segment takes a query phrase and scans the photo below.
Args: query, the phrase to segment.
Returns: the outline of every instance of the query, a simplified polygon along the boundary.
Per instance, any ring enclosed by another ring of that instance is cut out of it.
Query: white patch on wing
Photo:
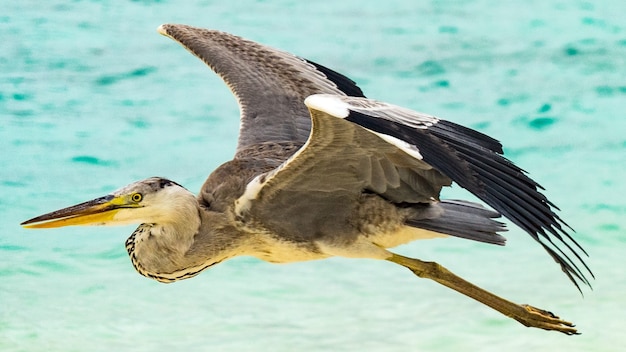
[[[304,102],[307,107],[311,109],[324,112],[332,116],[339,118],[345,118],[349,116],[349,111],[350,105],[345,102],[338,96],[331,95],[327,94],[315,94],[306,98]]]
[[[235,201],[235,212],[238,216],[242,216],[244,212],[248,211],[251,205],[251,201],[256,199],[259,193],[267,181],[268,174],[262,174],[257,176],[251,181],[246,185],[246,189],[244,193]],[[260,181],[264,178],[264,182]]]
[[[381,119],[398,123],[417,129],[427,129],[437,123],[439,119],[431,115],[418,112],[391,104],[370,99],[359,97],[341,96],[329,94],[316,94],[310,96],[305,99],[305,103],[308,108],[326,113],[337,118],[347,118],[351,110],[366,115],[374,119]]]
[[[309,137],[304,145],[299,149],[290,157],[275,169],[267,173],[256,176],[255,178],[246,185],[246,189],[242,195],[235,202],[235,214],[239,216],[243,216],[245,212],[249,210],[251,205],[251,201],[256,199],[264,186],[280,172],[288,167],[290,163],[298,157],[301,153],[305,151],[309,144],[311,138]]]
[[[412,157],[423,161],[423,157],[416,146],[413,145],[395,137],[380,133],[375,132],[368,129],[367,130],[376,135],[387,142],[395,146],[403,151]]]

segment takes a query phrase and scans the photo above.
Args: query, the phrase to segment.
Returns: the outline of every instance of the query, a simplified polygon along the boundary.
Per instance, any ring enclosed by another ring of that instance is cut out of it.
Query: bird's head
[[[159,223],[168,222],[176,210],[187,204],[195,204],[195,198],[193,194],[175,182],[160,177],[154,177],[133,183],[117,190],[108,195],[42,215],[23,222],[21,225],[26,228],[51,228],[78,225],[124,225],[142,223]]]

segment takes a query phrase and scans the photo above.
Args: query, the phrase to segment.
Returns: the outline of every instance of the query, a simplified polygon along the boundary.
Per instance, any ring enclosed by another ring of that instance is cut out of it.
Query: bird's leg
[[[416,259],[406,257],[392,253],[392,256],[386,260],[402,265],[409,269],[416,275],[422,278],[428,278],[478,301],[494,309],[503,314],[516,320],[527,327],[534,327],[549,330],[555,330],[569,335],[578,334],[572,323],[562,320],[557,316],[550,312],[527,305],[519,305],[504,299],[466,281],[448,270],[436,262],[426,262]]]

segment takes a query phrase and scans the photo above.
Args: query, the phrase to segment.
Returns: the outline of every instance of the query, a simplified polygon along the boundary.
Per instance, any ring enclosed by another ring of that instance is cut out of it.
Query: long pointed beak
[[[127,207],[123,197],[116,197],[112,195],[102,197],[45,214],[20,223],[24,228],[52,228],[76,225],[97,225],[104,224],[112,220],[114,215],[121,208]]]

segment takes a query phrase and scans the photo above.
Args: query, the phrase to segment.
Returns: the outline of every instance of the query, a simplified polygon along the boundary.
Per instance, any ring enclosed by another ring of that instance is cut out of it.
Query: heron
[[[366,97],[355,82],[342,74],[310,60],[224,32],[178,24],[163,24],[158,29],[159,33],[174,40],[200,59],[222,78],[237,100],[240,110],[240,131],[234,158],[211,172],[197,196],[178,183],[162,177],[153,177],[130,184],[102,197],[35,217],[22,223],[25,228],[51,228],[75,225],[116,225],[139,224],[125,244],[133,266],[141,275],[166,283],[194,277],[207,268],[236,256],[252,256],[275,264],[338,257],[384,260],[403,266],[419,277],[431,279],[479,302],[529,327],[558,331],[570,335],[578,333],[574,325],[547,310],[506,300],[463,279],[439,264],[399,255],[388,249],[420,239],[455,237],[504,246],[506,225],[497,219],[503,216],[526,232],[544,248],[576,287],[589,286],[593,274],[583,258],[589,256],[572,235],[573,231],[555,212],[559,209],[541,193],[542,187],[511,161],[505,158],[499,141],[480,132],[440,118]],[[440,191],[454,182],[476,196],[488,206],[471,201],[440,199]]]

